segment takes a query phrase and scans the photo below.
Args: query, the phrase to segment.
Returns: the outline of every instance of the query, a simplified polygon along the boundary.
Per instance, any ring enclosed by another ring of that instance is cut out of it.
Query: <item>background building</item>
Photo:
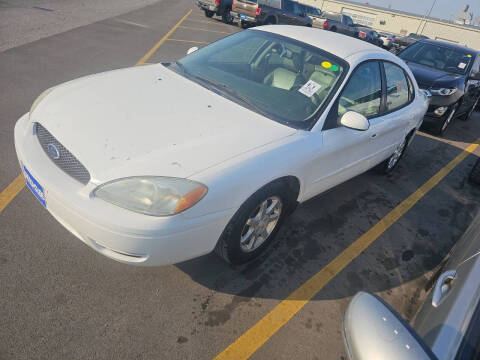
[[[319,8],[323,11],[330,11],[348,14],[357,23],[369,26],[378,31],[392,33],[400,36],[404,36],[413,33],[422,33],[430,38],[455,43],[477,49],[480,49],[480,28],[470,25],[462,25],[448,22],[440,19],[426,18],[420,15],[385,8],[345,1],[331,0],[299,0],[302,2]],[[468,7],[464,8],[463,14],[472,15],[468,12]],[[464,15],[465,21],[467,17],[473,22],[471,17]]]

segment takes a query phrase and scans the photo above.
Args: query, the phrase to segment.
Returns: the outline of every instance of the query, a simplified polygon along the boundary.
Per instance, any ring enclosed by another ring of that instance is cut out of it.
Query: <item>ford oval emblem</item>
[[[57,148],[54,144],[48,144],[47,146],[47,150],[49,155],[52,159],[56,160],[60,158],[60,154],[58,149]]]

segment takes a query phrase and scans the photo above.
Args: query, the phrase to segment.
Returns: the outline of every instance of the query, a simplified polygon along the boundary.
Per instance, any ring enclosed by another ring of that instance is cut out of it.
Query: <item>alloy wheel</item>
[[[282,200],[276,196],[272,196],[263,201],[253,212],[247,220],[241,233],[240,244],[242,251],[249,252],[256,250],[258,248],[267,240],[274,230],[280,218],[283,208]]]
[[[407,142],[407,141],[406,137],[402,142],[397,148],[390,158],[387,165],[388,169],[392,169],[395,166],[402,155],[406,146]]]

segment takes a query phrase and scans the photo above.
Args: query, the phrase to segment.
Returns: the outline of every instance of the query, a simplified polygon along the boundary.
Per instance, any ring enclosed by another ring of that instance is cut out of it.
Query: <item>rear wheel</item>
[[[241,23],[241,28],[245,29],[248,28],[248,23],[246,23],[246,22],[242,20]]]
[[[209,10],[205,10],[205,16],[209,18],[211,18],[214,14],[214,12]]]
[[[283,182],[276,182],[266,186],[255,193],[243,204],[230,221],[223,232],[215,248],[215,252],[226,261],[233,264],[240,264],[252,260],[261,254],[273,240],[281,225],[286,215],[289,213],[295,202],[289,194],[289,189]]]
[[[276,24],[276,22],[275,18],[271,17],[270,17],[266,19],[264,23],[264,25],[272,25]]]
[[[408,145],[408,141],[409,137],[408,135],[397,147],[392,155],[387,159],[378,165],[376,169],[378,173],[383,174],[387,174],[391,172],[397,165],[400,160],[403,156]]]

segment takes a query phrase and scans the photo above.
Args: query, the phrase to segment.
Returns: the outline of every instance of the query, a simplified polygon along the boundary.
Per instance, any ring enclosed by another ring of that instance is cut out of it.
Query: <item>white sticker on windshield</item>
[[[458,68],[463,69],[466,67],[466,63],[461,62],[461,63],[458,64]]]
[[[321,88],[321,85],[312,80],[310,80],[302,86],[298,91],[310,98],[311,97]]]

